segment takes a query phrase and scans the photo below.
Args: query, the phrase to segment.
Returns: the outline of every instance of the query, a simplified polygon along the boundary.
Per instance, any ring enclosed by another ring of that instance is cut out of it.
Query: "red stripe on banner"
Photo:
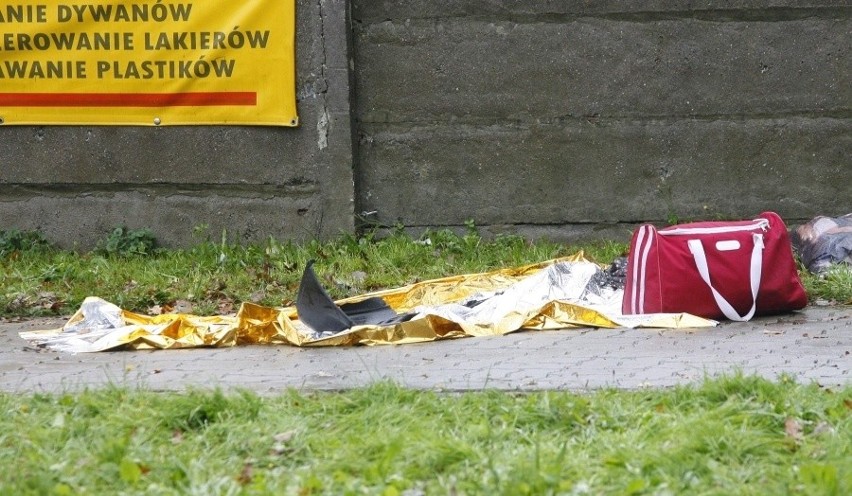
[[[257,92],[186,92],[184,93],[0,93],[0,106],[33,107],[165,107],[188,106],[257,106]]]

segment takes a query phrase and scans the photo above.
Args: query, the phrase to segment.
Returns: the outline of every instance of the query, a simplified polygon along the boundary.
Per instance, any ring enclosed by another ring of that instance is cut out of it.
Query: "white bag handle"
[[[764,247],[763,234],[755,233],[753,237],[754,244],[750,264],[750,280],[753,303],[750,311],[742,317],[737,312],[713,286],[710,279],[709,268],[701,240],[693,239],[688,241],[688,246],[693,256],[697,268],[702,278],[711,290],[718,307],[727,318],[734,321],[747,321],[752,318],[756,310],[756,301],[762,274],[762,254]]]

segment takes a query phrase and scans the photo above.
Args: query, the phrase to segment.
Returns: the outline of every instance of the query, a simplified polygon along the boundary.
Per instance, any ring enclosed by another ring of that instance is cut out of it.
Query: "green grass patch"
[[[772,494],[843,495],[852,492],[852,388],[832,391],[783,379],[776,382],[740,375],[707,381],[697,386],[627,392],[606,390],[583,394],[556,392],[510,394],[491,391],[450,394],[409,390],[386,382],[343,393],[302,393],[291,390],[275,397],[260,397],[248,392],[194,391],[185,394],[109,389],[72,394],[0,394],[0,465],[6,468],[0,476],[0,494],[386,494]]]
[[[802,278],[806,289],[812,300],[816,299],[820,299],[829,303],[852,304],[852,266],[846,265],[835,265],[824,273],[817,275],[812,274],[802,271],[803,277]]]

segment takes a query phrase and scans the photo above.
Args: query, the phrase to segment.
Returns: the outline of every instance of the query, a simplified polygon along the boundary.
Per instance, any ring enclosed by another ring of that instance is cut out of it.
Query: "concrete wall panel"
[[[773,210],[792,220],[848,210],[852,177],[848,154],[852,144],[847,120],[797,118],[735,121],[602,121],[561,126],[467,126],[363,126],[368,137],[361,145],[362,162],[371,164],[359,173],[363,210],[377,212],[377,218],[391,224],[398,222],[408,226],[461,225],[472,218],[478,225],[558,225],[636,222],[648,220],[727,218]]]
[[[41,231],[50,239],[65,247],[91,248],[117,226],[124,225],[131,229],[149,228],[155,233],[159,243],[166,246],[188,245],[210,238],[219,242],[224,231],[230,242],[262,242],[269,238],[301,240],[314,238],[329,230],[318,191],[310,186],[292,187],[284,191],[279,188],[250,189],[214,188],[135,187],[131,190],[106,188],[89,190],[66,186],[32,191],[23,187],[1,187],[0,226],[20,226]],[[21,213],[26,213],[29,219],[21,219]]]
[[[390,19],[452,18],[460,17],[501,19],[535,16],[562,22],[579,17],[596,16],[607,16],[613,18],[645,19],[662,17],[734,19],[749,18],[767,20],[793,19],[821,15],[834,15],[849,7],[848,3],[829,0],[707,0],[697,3],[693,0],[466,0],[445,0],[426,2],[419,0],[397,0],[391,1],[353,0],[353,17],[360,22],[373,23]]]
[[[593,233],[587,225],[616,226],[639,222],[747,216],[772,208],[793,222],[817,215],[848,213],[852,173],[852,91],[848,53],[852,52],[852,7],[847,2],[825,1],[798,2],[777,0],[720,2],[606,1],[506,1],[379,2],[355,0],[353,11],[356,65],[359,209],[379,223],[421,227],[462,224],[470,218],[489,231],[575,237]]]
[[[389,21],[363,27],[358,38],[358,114],[364,122],[420,122],[446,119],[545,121],[593,116],[652,117],[664,116],[771,115],[849,112],[852,96],[852,86],[843,84],[842,74],[848,73],[852,39],[849,22],[830,19],[808,19],[784,22],[722,22],[687,19],[642,22],[589,18],[563,23],[546,22],[534,17],[527,22],[456,19]]]

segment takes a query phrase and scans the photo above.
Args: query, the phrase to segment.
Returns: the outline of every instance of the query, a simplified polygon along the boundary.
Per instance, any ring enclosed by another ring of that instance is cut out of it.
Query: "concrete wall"
[[[65,246],[89,247],[118,225],[153,228],[164,245],[190,244],[194,228],[206,224],[215,239],[226,228],[232,240],[326,237],[354,229],[356,217],[381,225],[403,224],[412,228],[459,226],[471,218],[487,232],[510,232],[561,239],[608,237],[625,241],[635,222],[751,216],[765,209],[777,210],[789,223],[852,211],[852,129],[850,69],[852,4],[835,0],[706,0],[699,3],[682,0],[394,0],[297,0],[297,90],[300,128],[228,127],[0,127],[0,229],[39,229]]]
[[[353,229],[353,196],[347,8],[345,0],[322,0],[297,3],[297,93],[300,128],[202,126],[198,127],[108,127],[90,126],[0,127],[0,229],[38,229],[64,246],[90,247],[116,226],[152,228],[163,245],[191,244],[193,229],[206,224],[212,237],[218,240],[225,228],[231,240],[256,241],[270,237],[298,239],[330,236]]]
[[[774,0],[700,2],[674,1],[488,0],[394,1],[353,0],[358,147],[356,177],[358,210],[372,213],[374,222],[411,226],[460,225],[468,218],[489,230],[555,238],[612,237],[623,240],[635,222],[752,216],[767,208],[778,211],[790,223],[820,215],[852,211],[852,147],[850,63],[850,2]]]

